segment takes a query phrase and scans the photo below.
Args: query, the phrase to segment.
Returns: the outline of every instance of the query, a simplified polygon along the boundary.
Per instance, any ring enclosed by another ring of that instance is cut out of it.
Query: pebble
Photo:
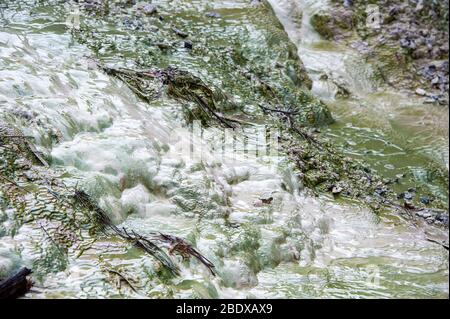
[[[159,49],[164,50],[169,49],[170,47],[170,45],[166,43],[156,43],[156,47],[157,45]]]
[[[431,83],[433,84],[437,84],[441,81],[440,80],[439,76],[436,76],[432,79]]]
[[[422,214],[422,217],[427,219],[431,217],[432,216],[431,213],[427,212],[426,212]]]
[[[405,192],[404,195],[404,199],[407,200],[412,200],[413,196],[410,192]]]
[[[416,89],[415,93],[421,96],[425,96],[427,93],[424,89],[420,88]]]
[[[342,192],[343,190],[343,188],[339,186],[333,186],[332,191],[333,194],[338,194]]]
[[[428,196],[421,196],[420,198],[420,202],[426,205],[428,205],[430,202],[430,200]]]
[[[436,220],[437,220],[447,225],[448,225],[449,221],[449,217],[448,215],[443,213],[440,213],[436,215]]]
[[[407,38],[403,38],[401,39],[400,40],[400,46],[404,48],[412,49],[413,50],[417,48],[417,46],[414,40],[406,39]]]

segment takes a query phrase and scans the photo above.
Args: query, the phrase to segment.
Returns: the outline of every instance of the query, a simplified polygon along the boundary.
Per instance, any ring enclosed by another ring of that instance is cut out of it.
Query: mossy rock
[[[311,17],[310,22],[314,29],[323,37],[328,40],[333,38],[335,34],[333,30],[333,25],[332,21],[333,21],[332,17],[328,14],[324,12],[320,12],[315,14]]]

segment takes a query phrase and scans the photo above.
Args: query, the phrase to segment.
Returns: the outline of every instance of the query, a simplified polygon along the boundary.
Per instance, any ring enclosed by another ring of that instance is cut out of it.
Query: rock
[[[431,216],[427,218],[426,219],[427,223],[429,224],[433,224],[435,221],[435,219]]]
[[[424,7],[423,2],[423,0],[419,0],[415,9],[416,12],[418,12],[422,11]]]
[[[347,8],[352,6],[353,5],[353,1],[351,0],[344,0],[343,4],[345,8],[346,6]]]
[[[343,190],[343,188],[339,186],[333,186],[332,191],[333,194],[338,194],[342,192]]]
[[[404,195],[404,199],[407,200],[412,200],[413,196],[412,193],[408,192],[405,192]]]
[[[428,93],[424,90],[425,89],[419,88],[418,89],[417,88],[415,92],[417,95],[424,96]]]
[[[444,224],[447,225],[449,224],[449,218],[448,214],[442,213],[438,213],[436,216],[436,220],[439,221]]]
[[[433,59],[436,59],[441,58],[442,54],[441,56],[441,51],[439,47],[434,47],[431,51],[431,55]]]
[[[426,29],[421,29],[419,32],[420,35],[424,37],[427,37],[429,35],[429,31]]]
[[[262,0],[252,0],[251,2],[251,6],[255,6],[254,7],[258,6],[262,4]]]
[[[427,71],[430,73],[435,73],[437,70],[437,68],[435,64],[430,64],[428,67]]]
[[[424,100],[424,103],[427,104],[433,104],[440,101],[439,100],[437,97],[433,96],[430,97]]]
[[[431,217],[432,216],[431,213],[427,212],[424,212],[422,215],[423,218],[427,219]]]
[[[409,42],[410,44],[409,40],[408,40],[404,38],[403,38],[401,39],[400,40],[400,46],[404,48],[408,48],[409,46]]]
[[[440,50],[442,54],[448,54],[449,52],[449,44],[448,42],[440,46]]]
[[[143,5],[142,9],[141,9],[143,13],[147,15],[151,15],[157,13],[157,6],[152,4],[148,4],[144,6]]]
[[[215,12],[208,12],[204,15],[207,17],[214,18],[219,18],[222,16],[219,13]]]
[[[405,200],[404,205],[405,208],[410,209],[415,209],[415,207],[412,202],[413,201],[407,200]]]
[[[162,50],[166,50],[170,48],[170,44],[159,42],[161,43],[157,43],[154,45],[158,46],[158,48]]]
[[[428,205],[430,202],[430,200],[428,196],[421,196],[420,198],[420,202],[426,205]]]
[[[425,40],[427,48],[429,49],[427,50],[432,50],[434,45],[435,40],[433,36],[431,36],[429,37]]]
[[[177,35],[182,38],[187,38],[188,36],[188,34],[174,27],[173,29],[172,27],[173,32]]]
[[[321,12],[320,12],[313,15],[310,20],[310,23],[319,34],[326,39],[332,39],[334,36],[335,29],[332,25],[332,20],[331,16],[325,13]]]
[[[425,58],[429,56],[429,53],[427,49],[422,47],[417,49],[412,52],[412,57],[415,59],[421,59]]]
[[[391,23],[392,21],[396,20],[397,16],[398,16],[399,10],[398,6],[393,6],[395,7],[391,7],[389,11],[387,16],[385,16],[384,21],[385,24]]]
[[[435,76],[432,80],[431,83],[435,85],[440,83],[440,79],[439,76]]]

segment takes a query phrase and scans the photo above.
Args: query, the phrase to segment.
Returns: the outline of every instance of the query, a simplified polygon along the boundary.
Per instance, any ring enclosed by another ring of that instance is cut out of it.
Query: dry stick
[[[212,114],[214,117],[218,119],[221,123],[229,128],[234,128],[234,126],[230,125],[223,117],[219,115],[213,110],[207,104],[198,94],[190,92],[188,92],[188,93],[193,101],[194,100],[203,110],[203,112]],[[169,93],[170,91],[174,92],[172,94],[174,97],[189,101],[180,90],[176,89],[175,85],[172,81],[169,85]]]
[[[0,135],[0,138],[6,138],[4,137],[11,138],[25,138],[34,139],[34,137],[33,136],[17,135]]]
[[[321,144],[311,136],[310,135],[306,133],[301,131],[300,129],[295,126],[294,127],[293,121],[291,116],[287,116],[287,119],[289,124],[289,128],[295,132],[308,142],[308,143],[313,144],[319,149],[321,150],[325,150]]]
[[[61,249],[60,245],[57,244],[50,235],[47,231],[43,226],[41,223],[38,223],[39,226],[44,232],[50,240],[57,248],[61,255],[61,256],[65,257],[66,255],[66,253]]]
[[[126,277],[117,271],[114,270],[109,268],[105,268],[108,272],[112,273],[118,276],[127,283],[132,290],[136,293],[139,294],[137,290],[130,282]]]
[[[22,134],[18,135],[12,134],[10,135],[0,135],[0,137],[19,138],[24,139],[24,142],[26,146],[28,149],[41,164],[42,165],[47,167],[49,166],[47,162],[42,157],[38,152],[34,146],[28,139],[33,137],[26,136]]]
[[[319,148],[319,149],[324,150],[324,149],[321,144],[317,140],[307,133],[303,132],[299,129],[293,124],[292,116],[295,115],[299,114],[299,112],[282,110],[269,108],[264,106],[260,104],[258,104],[259,107],[266,111],[284,114],[286,117],[288,121],[290,129],[291,129],[301,136],[304,139],[310,143],[313,144]]]
[[[194,94],[194,99],[198,100],[201,107],[206,108],[207,111],[213,115],[222,123],[229,128],[234,128],[234,126],[233,126],[226,121],[222,116],[217,114],[204,100],[202,100],[204,99],[196,94]]]
[[[24,191],[26,191],[26,189],[18,184],[16,184],[18,183],[4,176],[0,175],[0,178],[12,184],[13,184],[20,189]]]
[[[34,156],[41,164],[42,165],[46,167],[49,167],[49,165],[46,161],[39,153],[35,148],[33,144],[32,144],[27,140],[25,140],[25,142],[29,150]]]

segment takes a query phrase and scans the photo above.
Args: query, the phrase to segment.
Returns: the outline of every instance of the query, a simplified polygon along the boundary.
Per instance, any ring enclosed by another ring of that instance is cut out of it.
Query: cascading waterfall
[[[14,22],[0,29],[0,114],[34,138],[38,149],[51,155],[53,167],[66,171],[72,184],[80,184],[94,195],[118,226],[132,229],[144,234],[154,231],[166,232],[188,239],[216,265],[218,276],[213,278],[206,269],[194,261],[180,262],[181,276],[175,280],[165,280],[145,270],[153,259],[109,239],[103,239],[79,257],[69,256],[64,267],[53,269],[52,260],[44,261],[40,269],[42,276],[28,298],[76,297],[207,297],[218,298],[255,297],[259,298],[386,297],[448,297],[448,254],[440,246],[425,240],[423,232],[397,216],[389,215],[376,216],[365,208],[347,203],[340,203],[327,196],[315,197],[303,190],[291,167],[284,158],[251,159],[245,154],[237,154],[233,160],[224,160],[220,152],[214,149],[214,135],[203,139],[203,161],[180,152],[180,145],[190,143],[191,131],[182,124],[176,111],[178,107],[163,98],[149,105],[141,101],[127,86],[96,68],[90,58],[91,53],[84,45],[77,44],[53,16],[35,20],[25,11],[15,16]],[[320,88],[320,74],[332,72],[328,78],[341,77],[352,91],[365,92],[357,103],[373,103],[372,95],[377,88],[348,52],[328,46],[323,50],[315,44],[319,40],[307,23],[307,9],[320,5],[317,1],[270,0],[293,42],[298,45],[300,55],[314,82],[313,92],[330,101],[342,119],[346,119],[352,102],[342,106],[329,91]],[[29,225],[22,226],[14,236],[5,235],[13,226],[7,220],[8,211],[0,210],[0,275],[23,264],[31,266],[42,239],[40,230]],[[114,287],[104,279],[115,275],[106,269],[115,269],[126,275],[137,291],[124,287]],[[329,133],[343,132],[358,141],[362,134],[338,123]],[[15,119],[31,118],[44,124],[50,131],[38,131]],[[393,127],[411,118],[394,116],[389,119]],[[62,141],[54,147],[48,139],[50,133]],[[231,223],[241,227],[224,227],[223,215]],[[195,218],[193,210],[201,211],[202,218]],[[426,149],[427,140],[416,139]],[[428,134],[442,134],[431,129]],[[387,109],[393,106],[384,100]],[[288,9],[295,16],[287,16]]]

